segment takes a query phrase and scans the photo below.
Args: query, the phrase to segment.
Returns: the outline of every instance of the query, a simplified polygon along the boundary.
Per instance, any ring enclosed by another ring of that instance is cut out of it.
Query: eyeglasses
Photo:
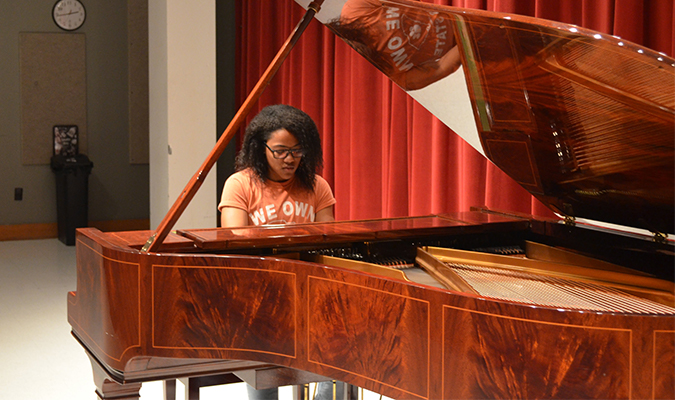
[[[272,152],[273,156],[273,158],[278,159],[284,159],[290,154],[295,158],[300,158],[304,156],[305,154],[305,150],[303,149],[288,149],[274,150],[271,148],[265,143],[265,146]]]

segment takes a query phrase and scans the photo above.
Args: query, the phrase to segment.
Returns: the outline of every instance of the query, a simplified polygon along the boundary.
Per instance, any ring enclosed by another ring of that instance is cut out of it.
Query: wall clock
[[[86,12],[82,3],[77,0],[58,0],[54,5],[52,15],[54,21],[59,28],[68,31],[74,31],[82,26],[86,17]]]

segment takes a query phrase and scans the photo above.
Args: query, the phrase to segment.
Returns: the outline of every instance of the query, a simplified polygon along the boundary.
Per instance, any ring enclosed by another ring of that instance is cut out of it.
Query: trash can
[[[56,181],[58,237],[60,241],[70,246],[75,245],[75,229],[88,226],[88,180],[93,164],[86,155],[82,154],[68,156],[62,155],[54,155],[51,159],[51,169],[55,173]]]

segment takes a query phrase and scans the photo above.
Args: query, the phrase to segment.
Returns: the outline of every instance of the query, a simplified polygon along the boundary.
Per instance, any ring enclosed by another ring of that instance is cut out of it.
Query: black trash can
[[[57,207],[58,237],[60,241],[70,246],[75,245],[75,229],[88,226],[88,180],[93,164],[85,154],[72,155],[74,156],[54,155],[51,160],[51,168],[56,177]]]

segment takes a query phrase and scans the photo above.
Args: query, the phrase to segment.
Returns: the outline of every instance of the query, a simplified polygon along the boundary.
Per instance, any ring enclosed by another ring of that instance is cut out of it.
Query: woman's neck
[[[282,180],[275,180],[271,178],[268,178],[270,181],[278,183],[285,183],[289,181],[290,181],[290,179]]]

